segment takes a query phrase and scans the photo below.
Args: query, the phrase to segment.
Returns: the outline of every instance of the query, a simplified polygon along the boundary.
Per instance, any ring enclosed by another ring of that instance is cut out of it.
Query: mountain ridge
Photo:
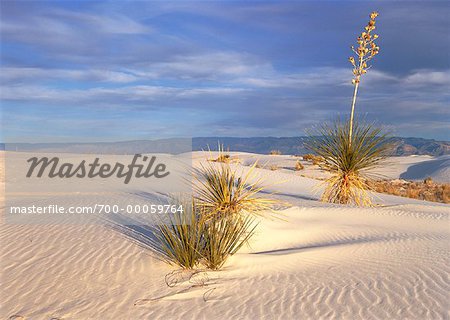
[[[159,140],[135,140],[112,142],[56,143],[0,143],[0,150],[21,151],[60,152],[90,153],[109,154],[125,154],[142,153],[163,152],[172,153],[173,149],[179,151],[174,153],[188,152],[191,148],[181,139],[173,139],[177,144],[171,143],[172,139],[163,139]],[[273,150],[278,150],[283,154],[299,154],[312,153],[307,149],[306,144],[310,138],[305,136],[299,136],[297,137],[248,137],[244,138],[236,137],[198,137],[192,138],[192,151],[208,150],[215,151],[220,147],[227,151],[248,152],[262,154],[267,154]],[[450,154],[450,142],[431,139],[407,137],[409,138],[398,137],[394,137],[389,139],[393,146],[392,156],[424,155],[437,156]]]

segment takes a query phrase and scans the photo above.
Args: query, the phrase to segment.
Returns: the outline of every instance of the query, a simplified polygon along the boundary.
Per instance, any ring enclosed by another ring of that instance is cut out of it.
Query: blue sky
[[[63,141],[107,141],[182,136],[294,136],[305,135],[305,130],[319,123],[348,113],[352,94],[351,67],[347,60],[351,53],[349,47],[367,22],[369,13],[374,9],[380,12],[377,23],[380,53],[373,61],[373,67],[362,80],[356,112],[383,125],[395,135],[421,137],[450,140],[450,59],[450,6],[448,1],[398,2],[339,1],[239,2],[204,1],[200,2],[124,2],[75,2],[1,1],[1,73],[2,141],[56,142]]]

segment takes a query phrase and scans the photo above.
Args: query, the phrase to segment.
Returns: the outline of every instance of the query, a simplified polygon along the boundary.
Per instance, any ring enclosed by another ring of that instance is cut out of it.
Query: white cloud
[[[18,67],[3,67],[0,76],[2,83],[18,81],[22,82],[26,81],[39,82],[45,80],[53,79],[71,81],[94,81],[118,83],[126,83],[135,81],[139,78],[131,74],[119,71],[103,70],[99,69],[95,70],[69,69],[48,69],[40,68]]]
[[[418,70],[407,76],[403,80],[403,84],[411,86],[419,86],[440,85],[450,87],[450,70],[441,71],[425,70]]]
[[[263,61],[254,55],[242,54],[234,52],[209,52],[205,53],[177,56],[170,60],[165,62],[147,63],[141,64],[140,70],[132,70],[136,75],[155,77],[165,77],[189,80],[192,79],[218,80],[224,77],[231,78],[248,74],[253,74],[257,72],[265,72],[273,70],[271,64]]]
[[[56,89],[43,86],[25,85],[4,87],[1,93],[1,97],[3,101],[13,101],[40,102],[77,105],[82,104],[99,104],[103,105],[108,103],[125,106],[130,102],[139,103],[172,98],[177,99],[223,95],[227,95],[231,96],[247,90],[248,89],[218,87],[198,88],[183,88],[160,86],[150,86],[146,85],[134,86],[129,86],[117,88],[111,88],[97,87],[84,90],[76,89]]]

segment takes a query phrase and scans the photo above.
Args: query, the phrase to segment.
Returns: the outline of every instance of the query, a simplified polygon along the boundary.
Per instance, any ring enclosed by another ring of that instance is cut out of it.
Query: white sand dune
[[[4,223],[0,226],[1,297],[0,318],[52,319],[450,319],[449,245],[450,235],[449,220],[450,206],[441,204],[383,195],[377,201],[381,206],[377,208],[357,208],[320,203],[318,191],[313,188],[319,181],[304,177],[289,169],[275,171],[255,169],[271,185],[270,190],[279,192],[277,196],[293,205],[280,211],[284,219],[262,219],[249,248],[245,248],[229,260],[223,271],[196,273],[178,272],[158,259],[148,246],[147,230],[143,227],[88,225],[9,225]],[[241,154],[240,158],[248,162],[257,155]],[[195,153],[196,164],[204,154]],[[400,176],[406,165],[398,164]],[[166,281],[176,285],[168,287]]]
[[[408,180],[422,180],[428,177],[430,177],[437,182],[448,183],[450,182],[450,156],[447,155],[421,162],[416,163],[409,166],[401,175],[400,173],[400,178]]]
[[[392,157],[386,161],[382,171],[377,169],[373,171],[383,179],[425,180],[425,178],[430,177],[437,182],[444,183],[450,183],[450,155],[446,155],[438,157],[434,157],[426,155],[414,156]],[[297,173],[297,175],[318,179],[324,178],[328,176],[326,172],[319,170],[317,166],[313,166],[310,161],[303,161],[302,158],[289,155],[264,155],[236,152],[230,152],[232,158],[239,159],[240,163],[245,166],[249,166],[257,162],[262,168],[270,169],[275,166],[277,170],[286,171],[292,171],[297,161],[300,161],[305,168]],[[206,153],[196,152],[194,157],[204,157]],[[212,157],[217,156],[217,153],[210,153]]]

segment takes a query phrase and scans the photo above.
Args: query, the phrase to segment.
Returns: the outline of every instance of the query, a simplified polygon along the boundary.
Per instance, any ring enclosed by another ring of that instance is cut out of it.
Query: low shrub
[[[320,165],[321,162],[323,162],[323,157],[314,155],[312,154],[305,154],[307,155],[303,155],[303,160],[308,161],[309,161],[314,165]]]
[[[270,155],[281,155],[282,154],[280,150],[271,150],[269,154]]]
[[[229,163],[231,158],[229,154],[219,154],[219,156],[217,158],[213,160],[214,162]]]
[[[446,203],[450,203],[450,184],[441,184],[433,182],[432,180],[427,178],[422,182],[417,182],[402,180],[390,180],[372,181],[368,182],[368,187],[372,190],[380,193],[384,193],[399,196],[428,201]]]
[[[304,169],[304,167],[300,161],[296,161],[295,168],[294,167],[295,171],[300,171]]]
[[[306,154],[304,155],[303,156],[303,160],[308,161],[312,161],[312,159],[316,156],[312,154]]]

